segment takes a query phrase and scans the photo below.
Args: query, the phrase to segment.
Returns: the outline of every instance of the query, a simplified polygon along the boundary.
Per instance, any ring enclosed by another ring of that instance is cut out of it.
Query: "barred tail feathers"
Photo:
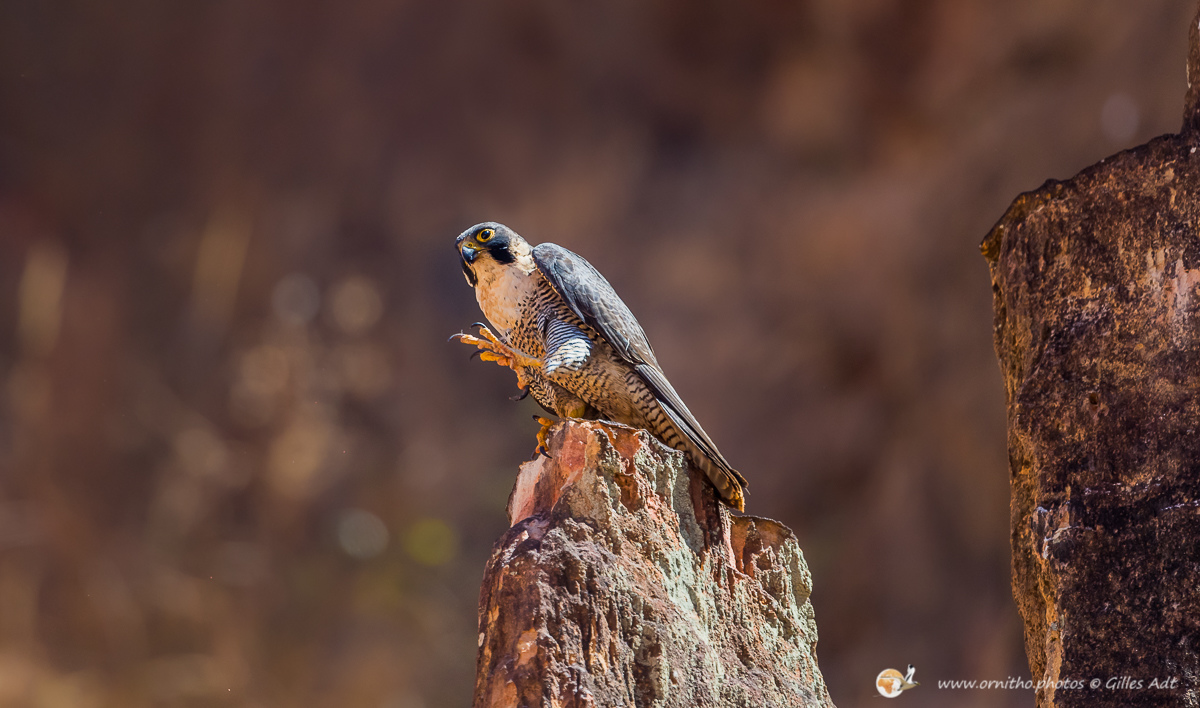
[[[745,478],[728,463],[662,373],[655,367],[642,363],[635,368],[654,394],[661,409],[670,420],[671,433],[663,436],[667,443],[687,453],[694,465],[708,477],[723,500],[730,506],[744,512],[744,495],[747,485]]]

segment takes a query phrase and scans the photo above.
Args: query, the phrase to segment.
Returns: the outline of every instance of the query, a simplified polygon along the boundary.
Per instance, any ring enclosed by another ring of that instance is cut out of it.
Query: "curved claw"
[[[548,450],[548,436],[550,428],[559,421],[541,416],[534,415],[534,419],[538,421],[542,426],[537,435],[538,444],[531,459],[535,459],[540,455],[550,458]]]
[[[461,333],[456,333],[451,335],[447,340],[447,342],[449,342],[453,341],[457,338],[460,338],[464,336],[464,333],[459,332]]]
[[[514,402],[523,400],[529,395],[530,391],[529,387],[527,386],[522,388],[519,394],[509,397],[509,400],[514,401]]]
[[[486,329],[487,327],[484,323],[480,322],[475,322],[470,326],[475,327],[482,329]]]
[[[480,349],[477,349],[470,354],[468,359],[470,360],[482,354],[484,350]]]

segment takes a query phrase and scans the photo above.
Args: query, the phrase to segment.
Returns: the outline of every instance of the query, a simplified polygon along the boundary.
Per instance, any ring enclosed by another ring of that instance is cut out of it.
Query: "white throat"
[[[507,334],[521,318],[519,303],[536,290],[540,276],[527,247],[523,251],[519,251],[515,263],[500,265],[490,258],[479,258],[472,267],[478,280],[475,290],[477,300],[486,318],[503,334]]]

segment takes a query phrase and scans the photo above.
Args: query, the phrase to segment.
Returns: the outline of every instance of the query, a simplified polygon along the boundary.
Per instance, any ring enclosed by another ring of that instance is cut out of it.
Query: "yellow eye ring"
[[[477,240],[482,243],[488,241],[494,237],[495,233],[494,229],[487,228],[482,230],[481,230],[477,236]]]

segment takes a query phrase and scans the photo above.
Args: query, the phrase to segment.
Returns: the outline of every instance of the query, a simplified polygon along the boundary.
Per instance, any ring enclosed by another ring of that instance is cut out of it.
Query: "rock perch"
[[[1011,492],[1012,587],[1025,627],[1025,643],[1040,706],[1200,706],[1200,151],[1200,47],[1196,17],[1192,23],[1188,89],[1183,129],[1107,159],[1064,182],[1052,181],[1019,197],[983,243],[995,295],[995,344],[1006,386]]]
[[[809,597],[812,579],[792,531],[772,520],[748,516],[735,517],[717,503],[708,484],[689,472],[681,453],[668,449],[643,431],[591,422],[565,422],[552,429],[549,457],[523,464],[509,502],[511,528],[497,543],[486,568],[480,597],[479,646],[474,704],[478,708],[529,706],[584,707],[831,706],[816,659],[817,630]]]

